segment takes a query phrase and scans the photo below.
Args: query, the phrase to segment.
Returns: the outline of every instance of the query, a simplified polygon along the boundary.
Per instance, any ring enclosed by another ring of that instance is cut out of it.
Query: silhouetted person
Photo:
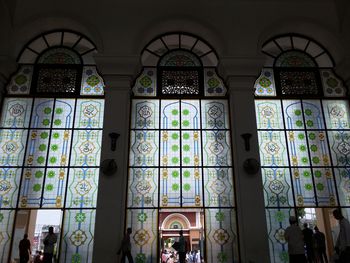
[[[133,263],[133,258],[131,254],[131,245],[130,236],[132,232],[132,228],[127,228],[126,234],[125,234],[120,247],[117,253],[119,255],[121,252],[122,254],[121,263],[123,263],[125,262],[125,258],[127,257],[129,263]]]
[[[317,226],[314,227],[315,232],[313,236],[314,237],[314,241],[315,247],[316,256],[319,262],[323,263],[327,263],[328,261],[327,255],[326,252],[326,248],[325,237],[324,233],[320,232]]]
[[[339,262],[342,263],[349,263],[350,261],[350,225],[348,220],[344,218],[342,214],[340,209],[335,209],[333,212],[333,217],[339,221],[339,234],[337,239],[336,244],[335,250],[339,256]]]
[[[302,231],[303,234],[306,251],[307,256],[307,260],[309,263],[313,263],[314,261],[313,240],[313,231],[309,228],[307,223],[305,223],[303,224],[304,228]]]
[[[19,243],[19,249],[20,263],[26,263],[30,260],[29,259],[31,252],[31,244],[28,238],[28,235],[26,234],[25,233],[23,238]]]
[[[305,263],[306,261],[304,249],[304,244],[303,235],[301,230],[297,224],[297,219],[293,216],[289,217],[290,226],[286,228],[284,236],[286,241],[288,242],[289,263]]]
[[[44,255],[43,262],[46,263],[52,263],[53,256],[54,252],[54,248],[55,244],[57,241],[57,237],[55,233],[52,231],[54,230],[53,227],[49,227],[49,232],[45,238],[43,244],[44,242]]]
[[[185,263],[186,259],[186,243],[185,239],[183,235],[183,231],[181,229],[179,233],[180,234],[179,241],[179,251],[178,249],[179,257],[179,262],[181,263]]]

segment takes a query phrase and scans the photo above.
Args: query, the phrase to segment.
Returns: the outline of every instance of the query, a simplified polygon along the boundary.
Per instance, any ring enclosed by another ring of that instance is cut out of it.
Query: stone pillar
[[[124,233],[125,210],[126,200],[128,156],[129,121],[130,107],[131,82],[132,78],[123,72],[123,74],[113,74],[112,71],[119,72],[117,67],[105,67],[105,63],[101,63],[97,63],[98,67],[105,81],[105,102],[104,121],[101,162],[107,159],[113,159],[117,162],[118,169],[115,174],[108,176],[100,172],[99,181],[99,188],[96,213],[95,238],[94,245],[93,262],[100,262],[109,263],[116,262],[116,254]],[[111,140],[109,136],[112,131],[120,134],[116,144],[116,151],[111,151]],[[101,60],[97,58],[97,62]],[[124,69],[129,67],[122,67]]]
[[[231,115],[232,139],[235,185],[237,205],[238,221],[239,244],[241,257],[241,262],[254,263],[269,262],[269,251],[267,230],[264,205],[263,187],[260,169],[256,174],[249,174],[243,169],[243,162],[249,158],[254,158],[260,162],[255,111],[254,94],[253,89],[255,80],[259,74],[262,67],[261,61],[231,61],[223,60],[221,64],[222,75],[226,76],[226,80],[229,90],[229,95]],[[251,134],[250,143],[250,150],[246,151],[244,141],[241,135],[247,133]]]

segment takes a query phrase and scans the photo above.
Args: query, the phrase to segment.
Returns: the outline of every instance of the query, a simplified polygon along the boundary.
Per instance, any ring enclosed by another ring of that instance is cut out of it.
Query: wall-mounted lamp
[[[111,139],[111,151],[115,151],[116,149],[116,144],[118,137],[119,139],[120,134],[113,132],[109,134],[109,136]]]
[[[241,136],[244,140],[245,148],[246,151],[250,151],[250,139],[252,136],[252,134],[248,133],[243,133],[245,134],[241,134]]]

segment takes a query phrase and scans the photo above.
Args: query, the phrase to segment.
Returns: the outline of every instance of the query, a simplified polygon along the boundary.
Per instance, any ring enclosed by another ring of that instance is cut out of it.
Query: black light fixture
[[[109,134],[109,136],[111,139],[111,151],[115,151],[116,149],[116,144],[118,137],[119,139],[120,134],[113,132]]]
[[[250,139],[252,136],[252,134],[248,133],[243,133],[245,134],[241,134],[241,136],[244,140],[245,148],[246,151],[250,151]]]

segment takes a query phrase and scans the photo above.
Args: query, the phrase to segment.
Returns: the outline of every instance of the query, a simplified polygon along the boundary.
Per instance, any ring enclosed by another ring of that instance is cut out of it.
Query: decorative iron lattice
[[[75,93],[76,89],[77,76],[78,72],[77,69],[71,68],[40,68],[38,74],[38,81],[36,91],[40,93]]]
[[[199,87],[199,75],[198,71],[194,70],[176,71],[165,70],[162,72],[161,89],[163,95],[173,95],[177,94],[178,95],[182,94],[195,95],[199,95],[200,92]]]
[[[309,71],[281,71],[279,73],[281,92],[284,95],[318,95],[319,93],[315,72]]]

